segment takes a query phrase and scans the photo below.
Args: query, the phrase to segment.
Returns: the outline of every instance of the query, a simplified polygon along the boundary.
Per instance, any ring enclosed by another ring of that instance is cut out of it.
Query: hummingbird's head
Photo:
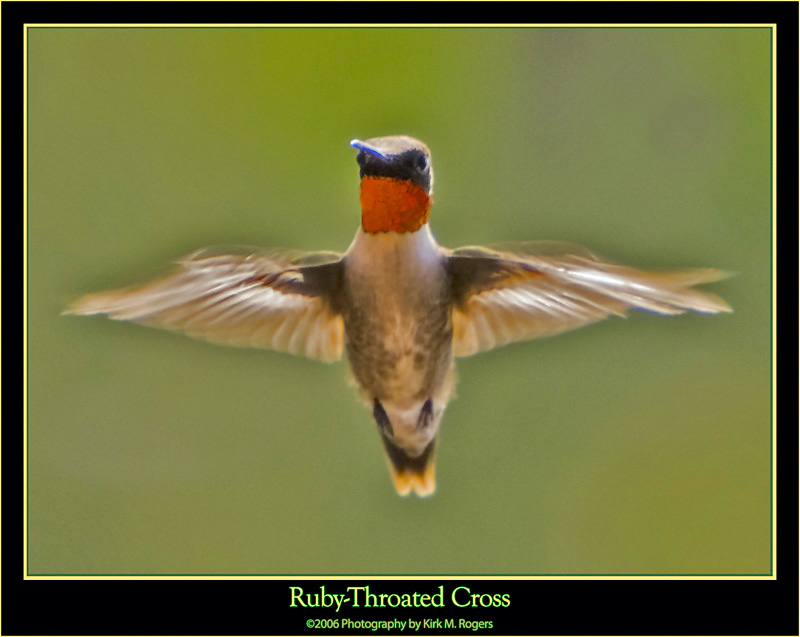
[[[433,175],[429,148],[424,143],[407,136],[388,136],[362,140],[353,140],[349,143],[360,151],[356,157],[360,168],[361,185],[362,227],[367,233],[398,232],[414,232],[427,223],[432,200]]]

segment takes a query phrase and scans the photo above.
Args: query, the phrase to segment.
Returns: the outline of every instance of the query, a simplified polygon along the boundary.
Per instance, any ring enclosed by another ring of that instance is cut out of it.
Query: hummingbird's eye
[[[428,162],[427,157],[423,154],[419,154],[416,160],[416,166],[419,171],[422,172],[426,170],[428,166]]]

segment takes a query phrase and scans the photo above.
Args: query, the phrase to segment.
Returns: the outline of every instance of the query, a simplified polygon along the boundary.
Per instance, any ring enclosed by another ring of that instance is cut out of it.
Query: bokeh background
[[[770,235],[770,31],[756,28],[610,29],[36,28],[28,30],[28,566],[30,574],[759,574],[770,570]],[[546,340],[518,344],[460,361],[459,394],[445,415],[438,459],[438,492],[430,499],[395,496],[371,414],[357,400],[342,363],[329,365],[272,352],[221,347],[130,324],[59,314],[78,295],[143,280],[186,253],[205,245],[238,244],[346,250],[359,221],[357,168],[350,138],[409,133],[431,146],[437,176],[432,231],[446,247],[523,238],[578,242],[612,259],[648,268],[711,266],[738,273],[713,287],[735,307],[733,315],[664,317],[638,313]]]

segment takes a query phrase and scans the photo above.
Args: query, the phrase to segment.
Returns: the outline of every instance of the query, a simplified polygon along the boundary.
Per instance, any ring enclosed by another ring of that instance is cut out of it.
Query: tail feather
[[[437,439],[432,440],[421,454],[416,457],[411,457],[402,449],[398,447],[382,435],[389,468],[395,488],[398,494],[404,496],[413,491],[419,496],[423,497],[432,495],[435,490],[435,458]]]

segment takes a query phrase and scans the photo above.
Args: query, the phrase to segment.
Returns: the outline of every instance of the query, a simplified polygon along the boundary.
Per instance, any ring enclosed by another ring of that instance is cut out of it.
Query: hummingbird
[[[137,286],[83,296],[64,313],[96,315],[174,330],[216,343],[276,350],[330,362],[346,358],[359,395],[373,415],[397,494],[427,496],[435,492],[435,462],[442,416],[455,390],[455,360],[517,341],[551,336],[635,309],[668,315],[691,311],[710,314],[732,310],[719,296],[693,287],[725,278],[726,272],[711,268],[652,273],[609,262],[582,247],[560,242],[524,242],[446,249],[436,242],[429,225],[434,180],[430,149],[417,139],[402,135],[350,141],[356,150],[360,176],[361,223],[346,253],[246,248],[205,248],[178,260],[171,274]]]

